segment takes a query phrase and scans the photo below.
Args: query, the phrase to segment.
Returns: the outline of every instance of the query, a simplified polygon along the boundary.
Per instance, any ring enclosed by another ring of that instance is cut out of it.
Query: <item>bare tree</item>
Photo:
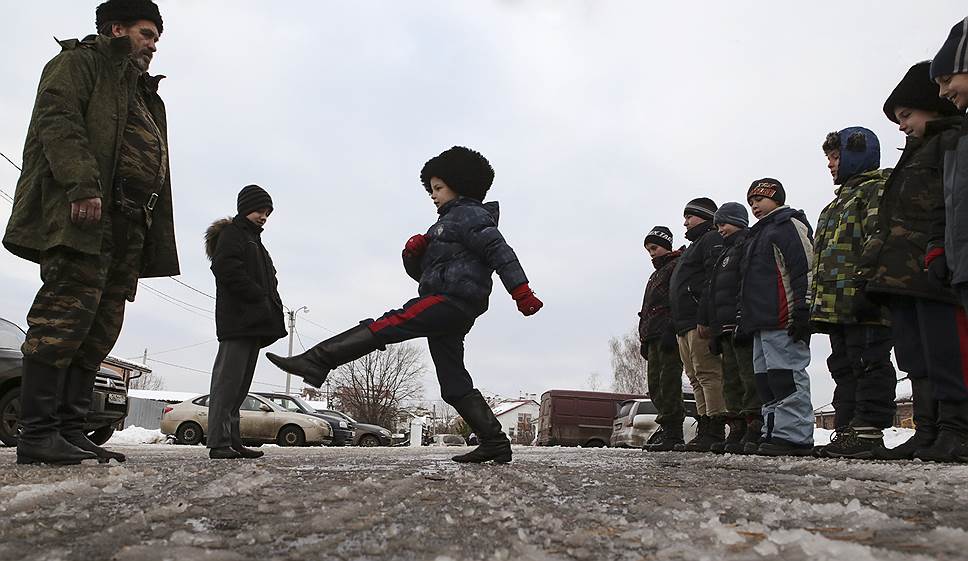
[[[586,379],[585,384],[588,390],[593,391],[600,391],[603,387],[602,383],[601,376],[598,372],[591,372]]]
[[[613,391],[622,393],[639,394],[647,395],[648,391],[646,372],[647,361],[640,355],[640,342],[637,328],[621,336],[612,337],[609,341],[613,374]]]
[[[128,385],[129,389],[144,390],[153,390],[151,391],[163,390],[165,385],[163,378],[159,375],[152,372],[144,372],[139,376],[130,380]]]
[[[388,427],[394,426],[402,401],[415,399],[423,395],[422,376],[426,370],[421,350],[413,344],[404,343],[390,346],[384,352],[373,352],[358,360],[341,366],[335,371],[331,382],[334,388],[332,398],[347,413],[362,422]]]

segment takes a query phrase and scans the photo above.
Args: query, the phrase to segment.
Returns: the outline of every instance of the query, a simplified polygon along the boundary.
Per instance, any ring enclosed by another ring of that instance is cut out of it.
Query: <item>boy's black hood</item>
[[[460,196],[446,203],[438,209],[438,214],[442,216],[454,208],[461,206],[482,206],[493,218],[496,225],[498,224],[500,215],[499,204],[496,200],[484,203],[468,197]]]
[[[781,206],[759,220],[751,227],[750,232],[758,231],[763,228],[766,224],[773,223],[782,223],[795,219],[801,222],[807,226],[809,235],[812,239],[813,233],[812,227],[809,222],[804,211],[794,209],[788,206]]]

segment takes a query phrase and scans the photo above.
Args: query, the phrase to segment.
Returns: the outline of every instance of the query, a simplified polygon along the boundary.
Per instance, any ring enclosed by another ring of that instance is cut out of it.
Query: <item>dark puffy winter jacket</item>
[[[498,229],[499,206],[497,202],[482,203],[471,198],[459,197],[438,208],[439,219],[426,233],[428,246],[420,258],[403,258],[406,273],[419,282],[418,292],[420,296],[439,294],[448,296],[467,313],[474,316],[484,313],[488,307],[488,300],[492,287],[492,275],[496,270],[508,292],[528,281],[515,253],[507,243]]]
[[[761,219],[751,227],[746,242],[746,248],[741,266],[741,290],[738,327],[744,332],[749,333],[764,330],[788,329],[795,317],[806,318],[809,314],[807,298],[811,281],[813,253],[811,228],[803,211],[782,206]]]
[[[944,153],[944,161],[943,182],[946,205],[945,210],[944,240],[945,256],[952,275],[952,285],[968,283],[968,119],[964,119],[956,137],[943,141]]]
[[[640,341],[644,343],[664,336],[674,338],[675,331],[672,322],[670,304],[670,280],[677,261],[682,254],[682,250],[676,250],[653,259],[653,264],[656,269],[650,277],[645,290],[642,306],[639,316],[639,331]]]
[[[957,304],[958,300],[954,292],[943,286],[924,270],[924,258],[932,237],[942,241],[945,221],[945,204],[942,174],[944,152],[943,145],[957,136],[961,117],[952,117],[928,122],[923,139],[908,137],[903,153],[885,184],[874,234],[866,244],[858,273],[862,281],[866,281],[867,292],[907,296]]]
[[[681,253],[670,281],[670,300],[672,317],[677,333],[682,334],[696,328],[699,322],[699,310],[706,305],[704,301],[710,274],[716,259],[722,251],[722,237],[714,227],[711,221],[706,221],[687,231],[686,238],[694,242]]]
[[[219,341],[240,338],[259,338],[263,348],[287,335],[281,299],[278,292],[276,274],[271,258],[261,241],[262,228],[241,215],[234,218],[218,220],[209,227],[205,236],[206,253],[212,263],[211,268],[216,280],[216,330]]]
[[[705,301],[706,306],[700,310],[699,320],[700,324],[709,326],[715,335],[735,329],[739,303],[741,276],[741,263],[746,246],[746,240],[749,233],[748,229],[742,229],[723,239],[723,250],[716,260],[712,271]]]

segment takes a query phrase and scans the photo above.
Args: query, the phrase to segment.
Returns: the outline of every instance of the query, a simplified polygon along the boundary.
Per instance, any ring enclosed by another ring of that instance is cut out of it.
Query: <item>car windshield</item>
[[[0,348],[15,349],[19,349],[24,342],[26,334],[16,325],[5,320],[0,319]]]
[[[334,410],[322,410],[319,412],[326,414],[333,415],[344,419],[350,422],[355,423],[357,422],[348,415]]]
[[[297,397],[289,396],[273,396],[268,398],[271,402],[288,411],[295,412],[311,412],[314,410]]]
[[[626,417],[629,413],[636,402],[630,401],[622,404],[616,416],[619,417]]]

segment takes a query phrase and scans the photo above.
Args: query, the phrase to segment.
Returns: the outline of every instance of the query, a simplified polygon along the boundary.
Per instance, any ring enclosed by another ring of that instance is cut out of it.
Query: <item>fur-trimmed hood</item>
[[[219,219],[212,223],[207,229],[204,236],[204,243],[206,255],[210,261],[213,259],[215,252],[219,236],[223,229],[234,220],[230,217]]]

